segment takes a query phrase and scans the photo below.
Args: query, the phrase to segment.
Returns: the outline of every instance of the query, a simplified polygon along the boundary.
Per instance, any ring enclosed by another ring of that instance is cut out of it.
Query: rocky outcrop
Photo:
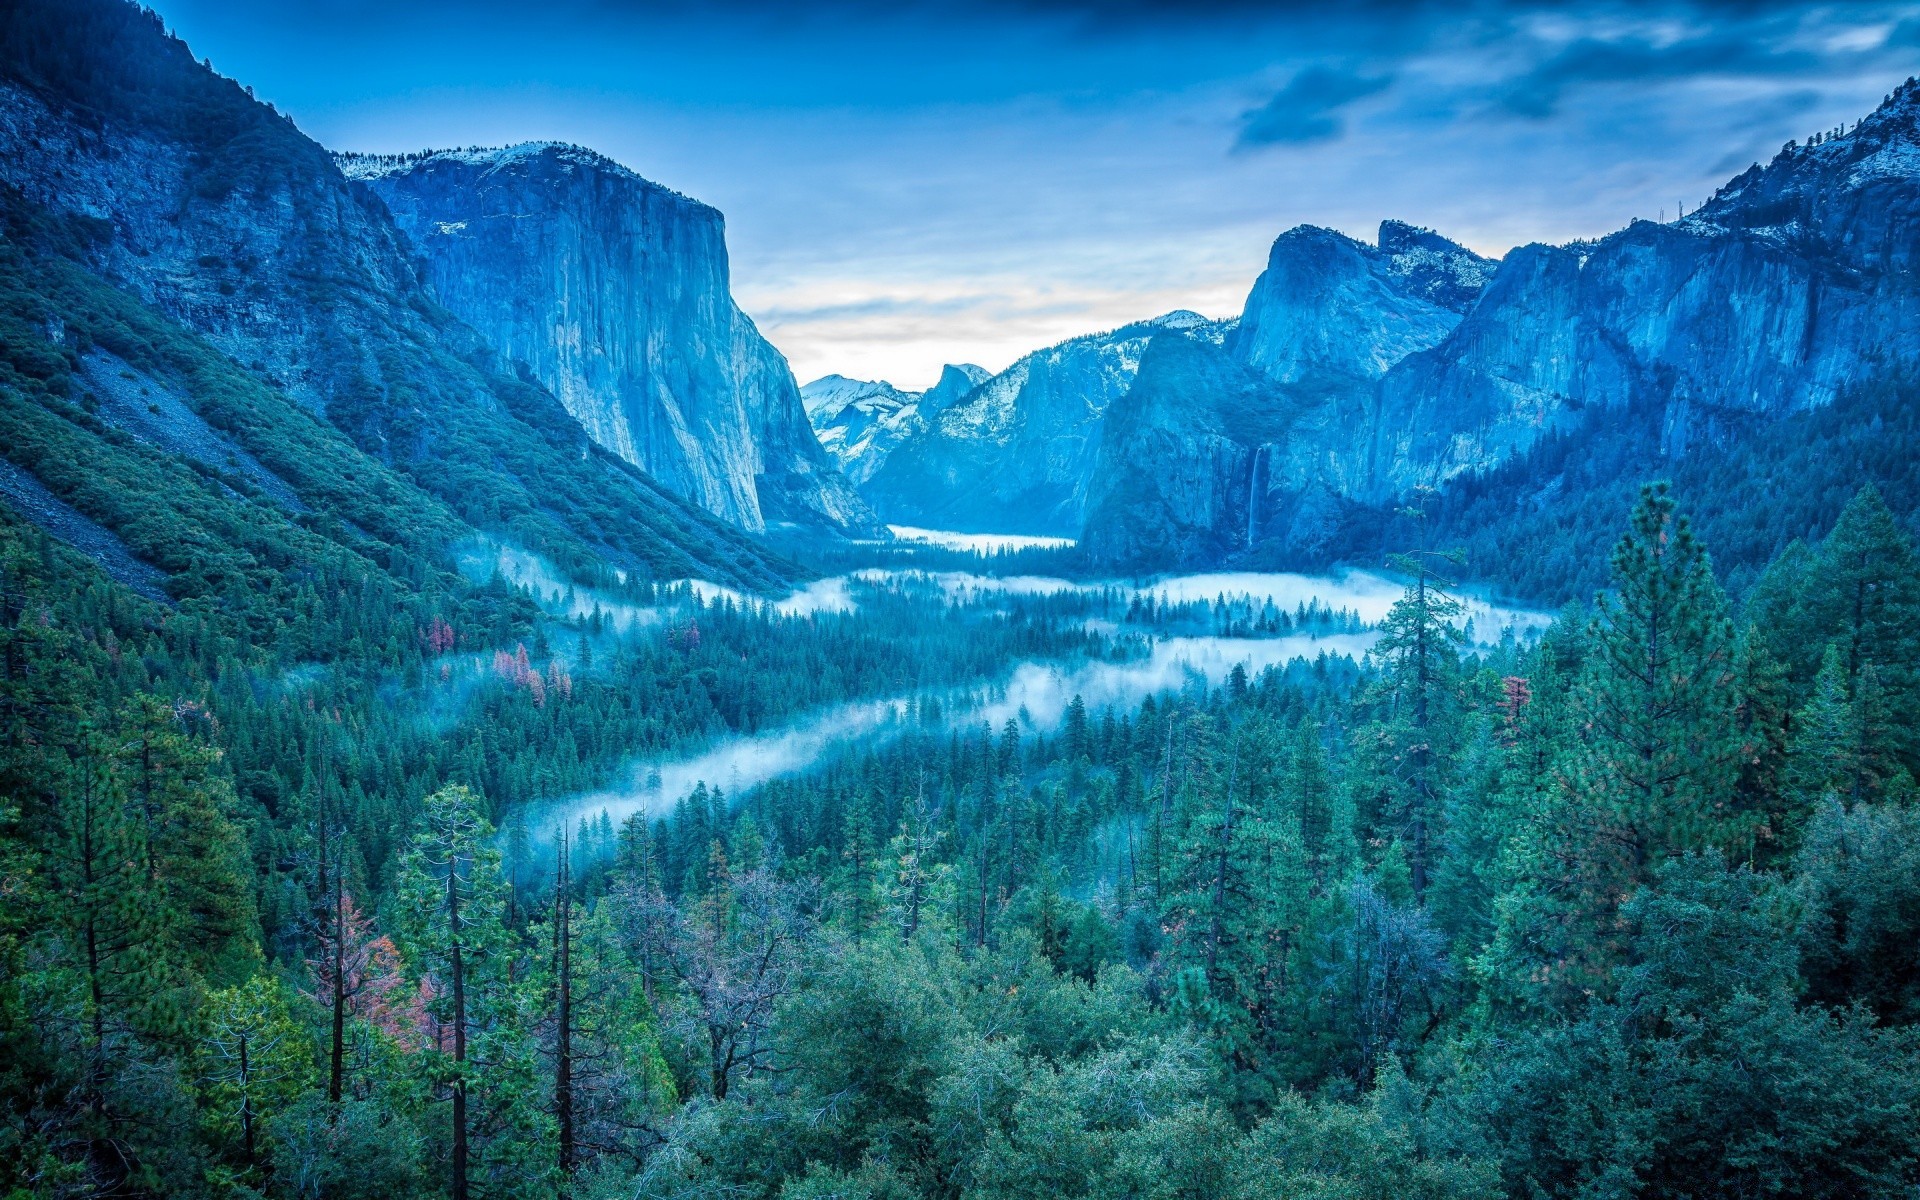
[[[500,149],[447,151],[400,156],[339,155],[343,170],[378,196],[418,252],[436,298],[505,357],[524,364],[602,446],[709,511],[752,532],[780,525],[871,530],[872,515],[818,444],[786,362],[731,299],[723,220],[719,211],[653,183],[589,149],[534,142]]]
[[[1409,354],[1435,346],[1452,330],[1484,284],[1492,264],[1440,236],[1392,221],[1383,224],[1375,247],[1330,230],[1303,225],[1280,235],[1272,248],[1267,266],[1251,290],[1240,322],[1226,343],[1238,360],[1278,382],[1305,392],[1329,394],[1367,387]]]
[[[1076,338],[1031,354],[931,414],[923,403],[919,427],[899,443],[863,486],[863,493],[889,522],[939,528],[1074,537],[1085,523],[1092,478],[1099,459],[1107,409],[1132,386],[1145,346],[1157,335],[1217,344],[1228,326],[1189,312],[1177,312],[1106,333]]]

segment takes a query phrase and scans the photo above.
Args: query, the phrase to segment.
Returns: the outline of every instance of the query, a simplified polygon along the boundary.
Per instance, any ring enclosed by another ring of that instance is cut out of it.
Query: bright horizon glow
[[[925,389],[948,361],[998,369],[1049,343],[1186,307],[1211,317],[1236,316],[1278,233],[1307,222],[1369,240],[1386,217],[1431,227],[1490,256],[1524,243],[1602,236],[1638,219],[1670,218],[1785,142],[1863,116],[1916,65],[1920,5],[1582,0],[1569,6],[1496,0],[1462,9],[1405,0],[1368,0],[1346,7],[1136,0],[906,1],[826,0],[803,9],[762,0],[690,7],[644,0],[555,0],[538,7],[497,0],[382,5],[366,0],[156,0],[163,19],[217,69],[253,87],[328,148],[384,152],[550,139],[584,144],[726,213],[735,297],[805,381],[831,373]]]

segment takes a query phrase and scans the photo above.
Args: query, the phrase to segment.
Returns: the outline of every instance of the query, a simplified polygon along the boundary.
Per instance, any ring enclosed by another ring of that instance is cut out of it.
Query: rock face
[[[1690,431],[1703,423],[1738,424],[1829,404],[1841,393],[1920,358],[1920,92],[1910,81],[1852,130],[1805,146],[1789,145],[1773,161],[1734,178],[1702,209],[1671,225],[1642,222],[1594,243],[1527,247],[1509,256],[1481,301],[1446,342],[1400,366],[1381,387],[1381,455],[1366,492],[1372,500],[1498,464],[1584,414],[1632,407],[1657,411],[1666,455],[1688,453]]]
[[[948,364],[933,387],[924,392],[905,392],[884,381],[860,381],[837,375],[827,376],[801,387],[802,400],[822,447],[837,460],[848,480],[858,487],[870,480],[899,444],[926,428],[924,422],[958,401],[990,375],[979,366]]]
[[[1415,488],[1440,488],[1515,463],[1550,433],[1656,441],[1659,457],[1718,452],[1770,421],[1809,410],[1920,360],[1920,89],[1910,81],[1856,127],[1793,146],[1734,180],[1697,212],[1670,225],[1642,222],[1595,242],[1519,248],[1494,265],[1433,234],[1388,222],[1374,248],[1323,230],[1299,228],[1282,236],[1222,354],[1270,385],[1263,393],[1224,365],[1151,354],[1130,394],[1113,405],[1084,541],[1097,558],[1139,566],[1190,564],[1260,547],[1270,558],[1315,557],[1338,525],[1398,506]],[[1230,433],[1219,418],[1232,406],[1261,416]],[[1542,481],[1538,502],[1579,504]]]
[[[770,525],[870,529],[873,517],[815,440],[788,365],[730,298],[723,219],[716,210],[642,178],[599,154],[574,146],[534,143],[492,150],[445,151],[403,156],[336,156],[346,174],[379,196],[420,255],[436,298],[505,357],[524,363],[600,445],[646,471],[669,489],[736,525],[757,533]]]
[[[1208,341],[1160,335],[1145,344],[1137,377],[1126,395],[1109,410],[1090,487],[1081,543],[1096,562],[1119,566],[1183,566],[1217,562],[1243,548],[1260,532],[1264,494],[1273,466],[1272,446],[1283,441],[1309,406],[1295,401],[1285,389]]]
[[[1083,540],[1094,559],[1123,566],[1195,566],[1218,561],[1274,536],[1309,543],[1319,538],[1327,500],[1365,486],[1371,469],[1370,427],[1379,380],[1409,355],[1441,343],[1478,295],[1494,264],[1431,232],[1389,221],[1373,246],[1332,231],[1303,225],[1280,235],[1248,298],[1243,315],[1219,345],[1165,346],[1155,342],[1131,391],[1113,406],[1094,479]]]
[[[1485,283],[1493,264],[1434,234],[1392,221],[1381,226],[1378,246],[1370,246],[1330,230],[1303,225],[1281,235],[1272,248],[1268,264],[1249,295],[1240,323],[1228,340],[1229,351],[1242,362],[1277,382],[1308,392],[1346,392],[1372,383],[1410,353],[1434,346],[1452,330]]]
[[[735,530],[684,503],[620,458],[598,452],[550,392],[524,379],[474,331],[437,305],[412,247],[378,197],[348,181],[325,150],[233,81],[217,76],[163,29],[158,17],[121,0],[19,0],[0,9],[0,181],[31,209],[67,230],[90,271],[215,346],[283,398],[320,415],[359,452],[403,474],[475,528],[493,528],[575,569],[599,561],[666,578],[693,573],[761,587],[778,582],[789,569]],[[790,424],[811,442],[795,398]]]
[[[1076,338],[1023,357],[1010,368],[977,384],[957,401],[921,406],[917,424],[864,483],[862,491],[887,521],[948,529],[1074,537],[1084,525],[1108,407],[1131,388],[1146,345],[1156,334],[1215,344],[1225,335],[1227,326],[1185,311],[1104,333]]]

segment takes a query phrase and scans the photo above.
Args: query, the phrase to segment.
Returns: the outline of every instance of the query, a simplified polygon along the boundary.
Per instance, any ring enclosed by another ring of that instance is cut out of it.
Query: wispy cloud
[[[1314,142],[1335,138],[1343,132],[1342,113],[1350,104],[1385,90],[1391,83],[1390,76],[1362,74],[1330,67],[1311,66],[1298,73],[1263,105],[1243,113],[1236,147],[1246,149],[1262,146]]]
[[[1754,31],[1712,31],[1665,41],[1646,35],[1615,38],[1581,37],[1555,52],[1523,74],[1498,85],[1499,102],[1514,114],[1541,119],[1555,115],[1566,96],[1592,84],[1637,84],[1732,77],[1749,78],[1792,77],[1811,71],[1819,64],[1819,56],[1804,47],[1771,44]]]

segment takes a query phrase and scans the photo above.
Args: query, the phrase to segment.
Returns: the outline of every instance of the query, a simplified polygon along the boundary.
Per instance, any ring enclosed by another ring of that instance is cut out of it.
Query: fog
[[[513,585],[527,590],[546,613],[566,619],[587,619],[597,610],[609,628],[620,633],[657,624],[663,620],[662,608],[637,605],[631,601],[565,580],[540,556],[507,544],[486,540],[458,556],[462,572],[481,581],[496,573]]]
[[[1142,581],[1100,580],[1081,581],[1045,576],[994,577],[966,572],[874,569],[856,572],[854,578],[878,586],[925,583],[942,591],[951,603],[976,603],[1016,595],[1049,596],[1070,593],[1114,593],[1123,604],[1140,597],[1171,604],[1211,602],[1217,598],[1251,601],[1256,607],[1270,601],[1277,609],[1288,613],[1315,605],[1332,612],[1350,611],[1366,624],[1377,624],[1404,593],[1407,584],[1382,575],[1358,570],[1327,576],[1261,572],[1208,573],[1163,577]],[[1466,620],[1471,621],[1481,641],[1509,627],[1522,634],[1543,629],[1553,621],[1550,614],[1500,605],[1465,590],[1459,594]]]
[[[1272,638],[1180,637],[1157,641],[1146,659],[1126,662],[1093,661],[1071,665],[1029,661],[1016,667],[1001,697],[964,714],[969,721],[985,720],[998,727],[1011,717],[1042,731],[1055,729],[1076,694],[1092,711],[1110,707],[1132,708],[1149,695],[1184,690],[1190,683],[1223,684],[1236,665],[1244,666],[1249,678],[1298,658],[1311,660],[1323,654],[1360,659],[1380,636],[1371,632],[1317,637],[1306,635]]]
[[[1149,695],[1181,691],[1196,683],[1219,686],[1238,664],[1251,676],[1299,658],[1311,660],[1323,654],[1361,658],[1379,637],[1374,633],[1268,638],[1170,638],[1155,643],[1146,658],[1124,662],[1092,661],[1070,664],[1029,661],[1018,664],[1004,681],[982,687],[970,696],[962,692],[936,693],[942,704],[941,729],[989,723],[996,729],[1013,719],[1030,731],[1053,731],[1077,694],[1094,711],[1113,706],[1131,709]],[[634,812],[661,816],[702,782],[733,795],[777,778],[804,772],[853,747],[882,745],[912,730],[927,728],[912,721],[918,695],[905,695],[886,700],[837,706],[774,731],[723,739],[689,754],[639,761],[629,769],[627,785],[564,800],[527,815],[528,828],[538,830],[606,811],[616,825]]]
[[[888,529],[898,540],[926,544],[945,549],[983,554],[1028,549],[1063,549],[1076,545],[1075,539],[1056,537],[1003,534],[979,534],[927,529],[909,526],[889,525]]]
[[[684,587],[705,605],[726,598],[741,607],[764,606],[782,615],[809,616],[818,613],[840,613],[853,611],[858,607],[849,587],[855,576],[837,576],[812,582],[778,599],[751,595],[729,587],[698,580],[686,580],[672,586]]]
[[[868,740],[877,745],[908,730],[913,696],[841,705],[778,729],[752,735],[729,737],[688,755],[642,760],[629,767],[627,785],[556,802],[526,815],[527,827],[539,831],[552,828],[557,821],[573,822],[606,811],[616,825],[637,811],[653,817],[664,813],[701,783],[726,789],[730,797],[779,777],[802,772],[839,750]]]
[[[494,570],[532,591],[548,609],[573,618],[599,611],[625,628],[654,624],[675,604],[727,601],[794,617],[855,611],[859,588],[877,588],[965,605],[1003,606],[1011,597],[1112,593],[1123,605],[1137,598],[1168,604],[1209,603],[1220,597],[1293,612],[1305,607],[1350,612],[1365,624],[1377,624],[1405,591],[1405,583],[1372,572],[1350,571],[1331,576],[1260,572],[1218,572],[1129,581],[1086,581],[1047,576],[996,577],[964,571],[869,569],[812,582],[777,600],[695,579],[666,586],[660,608],[643,608],[563,582],[537,556],[491,544],[484,555]],[[1017,721],[1032,731],[1052,731],[1076,695],[1092,709],[1132,708],[1151,695],[1222,684],[1238,665],[1252,678],[1269,668],[1324,655],[1361,659],[1381,635],[1368,631],[1265,637],[1135,637],[1145,654],[1125,660],[1019,661],[997,680],[932,695],[940,701],[943,728]],[[921,726],[913,720],[919,693],[831,707],[759,734],[726,737],[680,754],[637,760],[626,770],[626,784],[544,805],[524,818],[535,831],[605,811],[617,823],[635,812],[660,816],[702,782],[734,796],[779,777],[802,773],[852,748],[881,745]],[[1502,606],[1477,596],[1461,596],[1482,645],[1508,627],[1523,636],[1550,625],[1550,615]],[[906,529],[900,533],[945,545],[1000,548],[1044,544],[1051,540]],[[1130,627],[1099,622],[1110,633],[1128,633]]]

